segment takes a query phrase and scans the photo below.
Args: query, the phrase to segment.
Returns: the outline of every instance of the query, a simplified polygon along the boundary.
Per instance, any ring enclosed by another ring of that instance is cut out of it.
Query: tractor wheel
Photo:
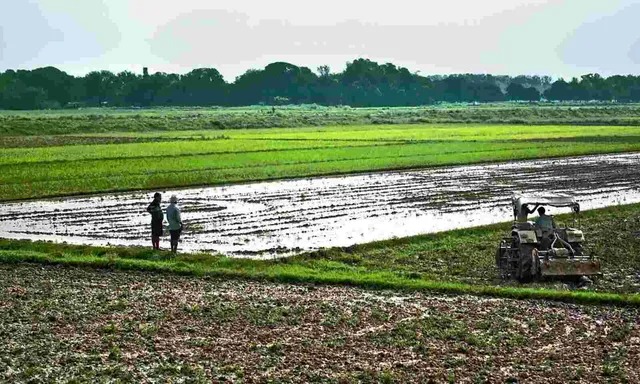
[[[531,245],[527,245],[521,244],[518,251],[519,255],[518,264],[518,279],[521,283],[525,283],[530,282],[537,277],[538,273],[538,262],[537,258],[538,252],[537,248]]]

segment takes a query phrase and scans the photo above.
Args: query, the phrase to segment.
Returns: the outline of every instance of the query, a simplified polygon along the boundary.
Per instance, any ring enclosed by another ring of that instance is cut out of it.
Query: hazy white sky
[[[0,23],[0,70],[52,65],[76,75],[99,69],[140,71],[144,65],[152,71],[184,73],[196,67],[216,67],[229,81],[250,68],[260,68],[273,61],[284,61],[313,68],[325,64],[340,72],[347,61],[362,57],[382,62],[392,62],[423,74],[472,73],[515,74],[545,74],[568,77],[595,71],[604,75],[640,73],[640,0],[442,0],[438,1],[398,0],[391,1],[331,0],[318,1],[290,0],[185,0],[175,1],[141,0],[1,0]]]

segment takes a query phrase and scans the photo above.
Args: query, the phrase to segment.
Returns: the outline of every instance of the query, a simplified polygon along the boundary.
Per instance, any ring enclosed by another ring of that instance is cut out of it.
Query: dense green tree
[[[25,110],[32,109],[40,109],[50,107],[47,104],[47,95],[43,88],[30,86],[26,85],[22,80],[16,78],[7,83],[0,94],[0,105],[7,109]]]
[[[492,102],[505,100],[524,101],[537,101],[543,93],[545,99],[567,101],[616,101],[627,102],[640,101],[640,76],[613,76],[605,78],[597,74],[588,74],[566,81],[562,79],[552,82],[549,76],[498,76],[487,74],[468,74],[423,76],[391,63],[381,64],[371,60],[361,58],[348,63],[342,73],[332,73],[328,66],[319,66],[316,74],[307,68],[283,62],[275,62],[262,69],[248,71],[237,77],[233,83],[227,83],[215,68],[197,68],[183,75],[158,72],[151,74],[146,70],[142,75],[127,71],[116,74],[109,71],[93,71],[82,77],[74,77],[53,67],[38,68],[33,70],[8,70],[0,74],[0,109],[27,109],[73,107],[86,105],[113,106],[195,105],[199,106],[267,104],[271,105],[313,103],[328,105],[383,106],[421,105],[437,102]]]
[[[114,102],[118,105],[123,106],[127,106],[136,105],[138,102],[138,90],[139,82],[141,77],[130,71],[123,71],[116,74],[115,85],[115,98]]]
[[[109,104],[116,100],[118,86],[117,77],[110,71],[103,70],[101,71],[93,71],[89,73],[84,77],[84,81],[86,92],[87,102],[94,104],[101,105]]]
[[[29,71],[24,71],[24,75],[20,78],[28,87],[39,88],[44,91],[49,101],[62,105],[66,104],[72,100],[71,91],[74,78],[66,73],[50,66],[49,67],[39,68]]]
[[[511,82],[507,88],[507,99],[515,101],[540,101],[540,92],[536,88],[532,86],[526,87],[516,82]]]
[[[612,90],[608,87],[605,80],[598,74],[589,74],[581,76],[580,86],[586,94],[586,98],[590,100],[599,100],[604,101],[613,99],[613,94]]]
[[[626,102],[640,100],[640,76],[634,76],[628,75],[626,76],[612,76],[606,79],[605,81],[607,88],[611,91],[613,99]]]
[[[215,68],[200,68],[193,70],[185,75],[181,76],[179,80],[179,87],[183,94],[181,98],[181,104],[188,105],[222,105],[228,103],[227,98],[228,87],[221,74]]]
[[[313,102],[313,91],[318,83],[318,77],[309,68],[296,66],[288,63],[281,62],[277,62],[268,65],[262,70],[250,70],[238,77],[232,87],[231,98],[233,103],[242,105],[259,103],[274,104],[275,97],[287,98],[294,104]]]
[[[551,77],[547,76],[532,76],[520,75],[510,79],[509,84],[515,83],[522,86],[526,88],[534,88],[538,90],[539,94],[545,91],[551,87],[552,81]]]
[[[549,100],[562,101],[571,100],[573,96],[572,95],[571,86],[570,88],[569,84],[562,78],[552,83],[551,87],[544,93],[545,97]]]

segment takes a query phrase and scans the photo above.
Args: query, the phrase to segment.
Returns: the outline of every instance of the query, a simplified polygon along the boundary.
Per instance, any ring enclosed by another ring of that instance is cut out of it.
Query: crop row
[[[242,156],[232,154],[180,157],[165,160],[147,159],[91,161],[71,163],[54,163],[44,167],[34,164],[2,167],[0,174],[0,199],[14,199],[97,192],[163,188],[197,185],[308,176],[444,165],[465,164],[492,161],[498,161],[618,152],[640,150],[640,143],[560,143],[541,146],[526,143],[501,143],[488,146],[484,143],[466,143],[454,147],[449,143],[356,148],[342,148],[280,152],[247,153]]]
[[[3,149],[0,153],[0,165],[46,162],[56,162],[69,161],[144,158],[160,158],[168,160],[177,156],[187,156],[274,151],[287,151],[301,149],[322,149],[338,147],[371,146],[371,142],[366,141],[322,140],[261,140],[257,139],[235,140],[218,139],[220,140],[201,140],[153,142],[97,145],[79,145],[29,148],[13,148]],[[381,145],[387,144],[383,140],[372,144]]]
[[[150,142],[90,145],[77,145],[25,148],[5,148],[0,154],[0,165],[43,162],[136,158],[145,157],[167,158],[176,156],[287,150],[363,146],[369,146],[373,144],[412,143],[423,141],[434,141],[436,146],[438,141],[452,141],[451,146],[466,144],[457,142],[467,141],[554,140],[561,139],[604,142],[613,140],[627,142],[640,141],[640,127],[586,127],[564,126],[533,127],[517,126],[406,126],[370,126],[342,127],[255,130],[218,131],[185,132],[181,134],[161,132],[150,135],[140,134],[122,137],[151,141]],[[161,138],[162,142],[152,142]],[[77,136],[73,136],[72,140],[77,140]],[[110,138],[116,140],[118,136]]]
[[[460,163],[460,159],[472,156],[478,161],[492,160],[513,154],[516,159],[522,151],[543,155],[550,153],[561,155],[603,150],[610,152],[640,148],[640,143],[611,144],[607,143],[571,143],[569,147],[566,142],[549,143],[543,146],[526,141],[518,142],[493,143],[489,146],[481,142],[443,142],[342,148],[306,149],[286,151],[233,153],[124,159],[101,159],[82,161],[48,163],[44,165],[37,163],[24,163],[0,167],[0,185],[6,184],[55,180],[68,180],[127,175],[173,175],[195,171],[262,167],[298,164],[327,163],[339,161],[361,161],[363,165],[380,160],[393,164],[399,159],[421,158],[425,160],[418,165],[428,166],[440,163],[437,159],[444,158],[453,163]]]
[[[545,139],[562,138],[587,137],[618,136],[640,136],[640,127],[586,126],[541,126],[503,125],[398,125],[396,126],[371,126],[331,127],[311,129],[307,128],[292,129],[252,130],[233,131],[229,133],[230,137],[237,138],[243,138],[317,140],[401,140],[405,141],[418,140],[451,140],[464,141],[519,140]]]
[[[395,124],[393,125],[360,125],[254,129],[214,130],[191,130],[169,131],[92,133],[84,134],[83,137],[102,137],[140,139],[183,139],[200,140],[224,137],[232,139],[315,140],[364,140],[368,141],[379,140],[387,141],[438,140],[503,140],[540,139],[566,137],[639,136],[640,126],[613,126],[547,125],[543,126],[479,124]]]

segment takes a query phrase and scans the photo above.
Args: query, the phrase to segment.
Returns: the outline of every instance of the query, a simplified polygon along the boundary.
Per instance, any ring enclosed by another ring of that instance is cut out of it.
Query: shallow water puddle
[[[266,258],[325,247],[342,246],[512,220],[510,198],[513,192],[567,192],[576,194],[584,210],[614,205],[640,202],[640,153],[635,153],[438,168],[398,172],[385,172],[339,177],[316,178],[168,191],[163,194],[166,201],[171,193],[180,197],[185,227],[180,248],[185,251],[220,252],[231,256]],[[0,215],[0,238],[64,241],[75,244],[112,245],[150,245],[149,215],[145,211],[154,191],[150,191],[3,204]],[[551,208],[549,213],[554,214],[567,211]],[[168,248],[168,239],[163,238],[161,247]]]

